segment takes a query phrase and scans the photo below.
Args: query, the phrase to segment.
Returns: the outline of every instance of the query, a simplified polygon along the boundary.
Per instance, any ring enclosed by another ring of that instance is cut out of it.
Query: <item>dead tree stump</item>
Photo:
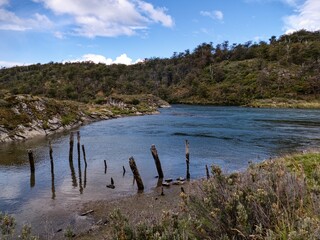
[[[158,155],[157,150],[154,144],[153,146],[152,144],[151,148],[151,152],[154,159],[158,174],[159,178],[162,179],[164,178],[164,175],[162,169],[160,160]]]
[[[131,157],[129,159],[129,164],[137,184],[138,188],[138,190],[144,190],[144,186],[140,175],[134,159],[135,158]]]

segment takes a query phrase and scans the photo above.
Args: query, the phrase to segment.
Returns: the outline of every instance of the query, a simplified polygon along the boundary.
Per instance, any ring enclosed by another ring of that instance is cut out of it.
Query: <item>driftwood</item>
[[[155,146],[156,145],[152,145],[150,150],[151,150],[152,155],[154,159],[154,160],[157,170],[159,178],[164,178],[164,175],[162,169],[160,160],[158,155],[157,150]]]
[[[134,159],[135,158],[131,157],[129,159],[129,164],[133,174],[138,187],[138,190],[144,190],[144,187],[143,182],[140,175]]]
[[[79,215],[81,216],[85,216],[89,214],[94,212],[94,210],[89,210],[81,214]]]

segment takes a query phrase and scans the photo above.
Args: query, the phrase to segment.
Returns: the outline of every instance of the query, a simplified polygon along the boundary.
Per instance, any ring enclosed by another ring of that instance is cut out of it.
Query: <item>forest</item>
[[[272,36],[268,42],[262,41],[258,43],[249,41],[241,44],[230,44],[227,40],[213,47],[213,43],[202,43],[192,50],[186,50],[182,52],[174,52],[170,58],[149,58],[140,63],[128,66],[120,64],[107,65],[90,62],[36,64],[27,66],[18,66],[10,68],[1,68],[0,73],[0,88],[3,93],[8,92],[12,94],[29,94],[65,100],[73,100],[88,103],[104,103],[105,99],[112,94],[153,94],[171,103],[205,104],[222,105],[243,105],[257,99],[266,99],[275,98],[305,100],[317,100],[320,93],[320,31],[310,32],[303,29],[290,35]]]

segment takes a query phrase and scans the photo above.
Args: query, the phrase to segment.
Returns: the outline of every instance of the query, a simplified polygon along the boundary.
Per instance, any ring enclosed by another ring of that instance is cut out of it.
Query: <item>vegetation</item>
[[[319,239],[320,233],[320,208],[318,203],[320,195],[320,170],[319,163],[320,153],[307,153],[263,162],[255,165],[251,164],[246,172],[229,174],[223,174],[219,166],[212,166],[212,177],[201,184],[197,193],[189,196],[181,192],[182,203],[180,212],[164,212],[162,220],[156,223],[141,223],[137,226],[131,226],[128,220],[117,209],[110,217],[113,228],[114,239],[238,239]]]
[[[118,64],[107,66],[103,64],[95,64],[91,62],[79,63],[51,63],[43,65],[38,64],[21,67],[16,67],[0,70],[0,89],[7,89],[12,94],[31,94],[66,100],[101,103],[108,96],[115,93],[128,95],[135,94],[152,94],[172,103],[188,103],[234,105],[248,104],[253,100],[275,98],[305,100],[319,100],[320,88],[320,32],[310,32],[302,30],[289,35],[284,35],[277,38],[273,35],[268,43],[263,41],[258,43],[248,42],[241,44],[231,44],[227,41],[215,46],[211,43],[202,43],[192,51],[188,50],[180,53],[173,53],[172,57],[163,59],[157,58],[145,59],[144,62],[129,66]]]

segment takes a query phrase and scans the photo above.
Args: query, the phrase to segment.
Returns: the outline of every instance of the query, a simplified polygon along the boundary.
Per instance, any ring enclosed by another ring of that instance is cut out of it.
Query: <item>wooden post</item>
[[[157,150],[155,146],[156,145],[152,145],[150,150],[151,150],[152,155],[154,159],[158,174],[159,178],[161,179],[165,178],[164,177],[162,169],[160,160],[158,155]]]
[[[82,145],[83,159],[84,157],[85,166],[87,166],[86,155],[85,149],[84,145]]]
[[[77,146],[78,158],[78,162],[80,162],[80,157],[81,159],[80,152],[80,131],[77,131]]]
[[[32,150],[28,150],[28,154],[30,166],[31,173],[34,173],[35,171],[35,166],[34,162],[33,151]]]
[[[73,187],[77,187],[78,183],[77,185],[77,181],[74,167],[72,159],[70,162],[69,160],[70,172],[71,170],[72,185]]]
[[[208,166],[206,164],[206,174],[208,180],[210,177]]]
[[[69,152],[69,161],[73,161],[73,150],[74,140],[74,136],[73,132],[70,132],[70,138],[69,143],[70,147]]]
[[[49,151],[50,161],[53,161],[53,153],[51,141],[49,141]]]
[[[144,190],[144,186],[140,175],[134,159],[135,158],[131,157],[129,159],[129,164],[135,179],[138,187],[138,190]]]
[[[125,167],[123,165],[123,177],[125,175],[126,171]]]
[[[104,161],[105,171],[105,175],[107,171],[107,164],[105,159]]]
[[[190,162],[189,155],[189,144],[188,140],[185,140],[186,154],[186,160],[187,170],[186,177],[188,181],[190,178],[189,163]]]
[[[50,164],[51,162],[51,180],[52,188],[51,186],[52,194],[52,199],[55,199],[56,196],[55,191],[55,182],[54,184],[55,180],[54,182],[55,177],[54,172],[54,164],[53,159],[51,154],[50,158],[51,158]]]

